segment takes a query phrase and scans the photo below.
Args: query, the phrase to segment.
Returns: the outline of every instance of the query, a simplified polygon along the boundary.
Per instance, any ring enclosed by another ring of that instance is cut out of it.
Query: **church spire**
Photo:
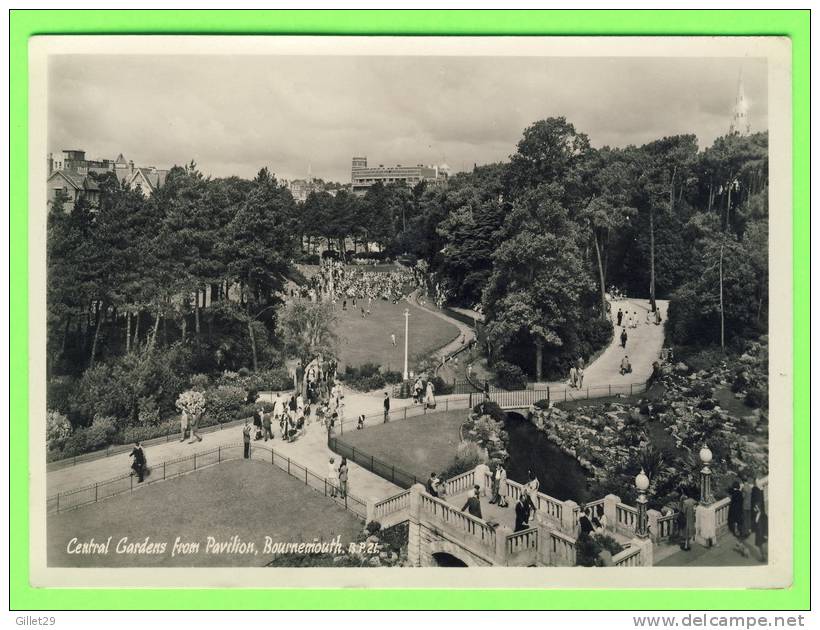
[[[741,71],[738,80],[738,86],[735,104],[733,109],[729,132],[730,134],[747,135],[751,133],[749,118],[749,108],[748,101],[746,100]]]

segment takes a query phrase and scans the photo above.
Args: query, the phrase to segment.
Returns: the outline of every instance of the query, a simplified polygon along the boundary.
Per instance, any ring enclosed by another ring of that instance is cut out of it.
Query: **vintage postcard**
[[[783,588],[792,582],[792,298],[791,47],[788,38],[760,37],[413,37],[60,36],[31,38],[29,51],[30,559],[32,585],[69,587],[692,588]]]

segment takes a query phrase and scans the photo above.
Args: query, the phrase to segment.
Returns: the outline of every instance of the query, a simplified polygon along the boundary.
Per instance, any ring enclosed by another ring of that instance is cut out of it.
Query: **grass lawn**
[[[347,432],[339,438],[346,443],[402,470],[416,477],[423,483],[433,471],[440,472],[450,466],[454,460],[457,446],[460,441],[459,429],[468,416],[469,410],[463,409],[424,415],[373,426],[360,431]]]
[[[365,318],[361,317],[360,307],[363,303],[357,300],[355,308],[349,300],[347,311],[342,310],[340,301],[337,302],[337,314],[339,318],[337,333],[340,337],[340,364],[358,366],[364,363],[371,362],[396,371],[403,370],[404,352],[405,307],[410,309],[409,328],[409,357],[411,370],[416,358],[422,358],[453,340],[459,333],[457,327],[438,317],[405,301],[396,304],[383,300],[374,300],[371,307],[371,314]],[[396,334],[396,347],[391,344],[391,333]]]
[[[315,538],[327,540],[340,535],[344,545],[354,540],[362,527],[360,521],[344,509],[273,466],[262,462],[238,460],[224,463],[147,487],[131,494],[123,494],[86,507],[48,516],[48,565],[60,567],[145,567],[264,566],[273,556],[264,553],[265,535],[278,542],[311,541]],[[229,541],[236,534],[242,541],[255,543],[257,554],[205,553],[207,537],[212,536],[218,541]],[[116,554],[115,547],[124,536],[131,542],[166,542],[166,552],[159,554]],[[81,541],[104,542],[112,537],[107,555],[70,554],[66,551],[69,541],[76,536]],[[200,552],[172,557],[171,552],[177,535],[187,542],[201,542]]]

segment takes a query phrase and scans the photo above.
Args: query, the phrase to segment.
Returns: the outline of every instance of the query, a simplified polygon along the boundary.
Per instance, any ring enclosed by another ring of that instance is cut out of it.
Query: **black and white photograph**
[[[40,585],[121,585],[416,586],[787,586],[791,579],[791,161],[790,46],[778,38],[87,37],[32,39],[30,250],[32,575]]]

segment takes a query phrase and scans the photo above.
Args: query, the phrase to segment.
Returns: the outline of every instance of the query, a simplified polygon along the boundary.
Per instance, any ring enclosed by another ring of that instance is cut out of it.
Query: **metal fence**
[[[402,488],[407,489],[415,484],[425,482],[413,474],[380,459],[360,449],[354,447],[337,437],[330,435],[328,439],[328,448],[334,452],[347,459]]]
[[[136,491],[152,484],[186,474],[230,460],[242,459],[244,455],[244,444],[230,444],[177,459],[164,461],[151,467],[143,483],[139,483],[133,474],[127,474],[47,497],[47,513],[55,513],[77,508],[94,503],[107,498]],[[342,497],[338,482],[332,483],[325,477],[296,462],[271,448],[252,444],[250,448],[250,459],[271,464],[318,492],[331,499],[364,521],[367,513],[366,501],[348,493]]]

